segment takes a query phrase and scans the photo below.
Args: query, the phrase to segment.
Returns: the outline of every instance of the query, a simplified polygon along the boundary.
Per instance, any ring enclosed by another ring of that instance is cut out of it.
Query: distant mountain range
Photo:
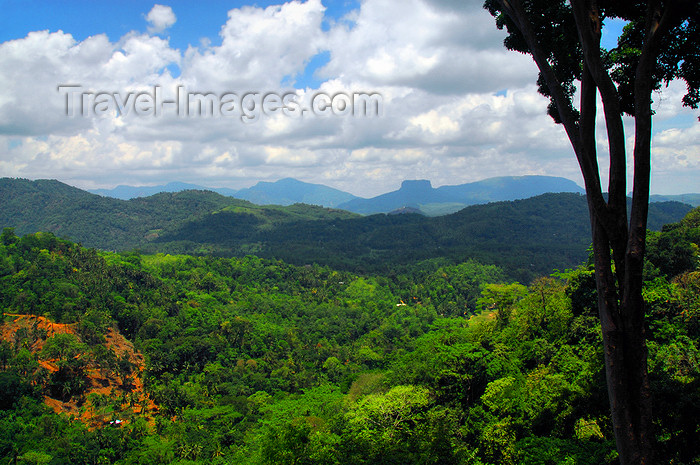
[[[295,203],[303,203],[332,208],[357,198],[349,193],[323,185],[303,182],[292,178],[286,178],[273,182],[266,182],[262,181],[251,187],[238,190],[233,196],[260,205],[291,205]]]
[[[215,191],[213,189],[194,184],[179,182],[170,182],[164,185],[150,186],[139,186],[119,185],[112,189],[92,189],[87,191],[94,194],[123,200],[127,200],[135,198],[145,197],[164,192],[172,193],[187,190],[208,190]],[[232,192],[228,194],[221,192],[217,192],[223,195],[233,195],[237,190],[227,189]]]
[[[273,182],[262,181],[251,187],[242,189],[214,188],[179,182],[173,182],[158,186],[133,186],[121,185],[111,189],[101,189],[89,190],[95,194],[125,200],[152,195],[163,192],[178,192],[186,190],[209,190],[225,196],[249,201],[258,205],[288,205],[302,203],[330,208],[338,208],[365,215],[377,213],[419,213],[429,216],[438,216],[453,213],[468,206],[492,202],[524,199],[547,193],[584,193],[583,189],[572,181],[565,178],[548,176],[509,176],[492,178],[470,183],[433,188],[429,180],[405,180],[398,190],[370,198],[362,198],[343,191],[320,184],[308,183],[291,178],[286,178]],[[667,196],[652,196],[651,202],[677,201],[694,206],[700,205],[700,194],[683,194]]]
[[[385,272],[424,260],[439,259],[457,263],[469,258],[501,266],[513,278],[525,283],[536,275],[576,266],[585,260],[590,239],[590,225],[585,197],[577,193],[544,194],[524,200],[504,201],[466,207],[457,213],[435,217],[415,214],[411,207],[396,209],[396,215],[378,214],[363,216],[348,211],[301,204],[287,206],[261,205],[203,190],[162,193],[126,201],[92,194],[54,180],[31,180],[0,178],[0,227],[15,227],[17,234],[48,231],[91,247],[107,250],[223,255],[227,256],[252,254],[299,264],[315,263],[358,272]],[[650,204],[648,228],[659,230],[662,225],[679,221],[691,208],[675,201]],[[403,193],[435,191],[427,182],[408,182],[402,186]]]
[[[690,205],[694,207],[700,206],[700,193],[688,193],[690,194],[668,195],[650,195],[650,202],[665,202],[672,201],[684,203]]]
[[[215,188],[180,182],[171,182],[164,185],[152,186],[136,186],[120,185],[112,189],[98,189],[88,190],[93,194],[125,200],[148,196],[163,192],[173,193],[188,190],[207,190],[226,196],[249,201],[259,205],[291,205],[297,203],[303,203],[331,208],[355,198],[352,194],[319,184],[306,183],[292,178],[287,178],[272,182],[262,181],[249,188],[238,189],[224,188]]]
[[[384,213],[404,208],[418,209],[424,214],[431,216],[452,213],[462,209],[467,206],[498,201],[508,201],[528,198],[547,193],[584,193],[583,189],[572,181],[560,177],[538,176],[522,176],[518,177],[498,177],[465,184],[433,188],[429,180],[408,180],[403,182],[399,190],[368,199],[357,198],[338,206],[339,208],[362,214]]]
[[[251,187],[238,190],[226,188],[212,188],[194,184],[174,182],[158,186],[132,186],[120,185],[113,189],[98,189],[89,191],[96,194],[125,200],[153,195],[162,192],[177,192],[185,190],[208,190],[227,196],[249,201],[259,205],[291,205],[295,203],[303,203],[331,208],[339,208],[361,214],[388,213],[396,211],[401,213],[416,212],[431,216],[436,216],[455,212],[467,206],[497,201],[522,199],[545,193],[573,192],[582,194],[583,190],[573,182],[564,178],[544,176],[523,176],[521,177],[499,177],[466,184],[433,188],[429,180],[408,180],[403,182],[399,190],[380,195],[372,198],[360,198],[346,192],[323,185],[303,182],[292,178],[287,178],[272,182],[262,181]]]

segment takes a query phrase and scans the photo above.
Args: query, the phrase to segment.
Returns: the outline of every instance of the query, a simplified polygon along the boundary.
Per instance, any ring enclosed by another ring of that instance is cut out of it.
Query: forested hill
[[[0,236],[0,464],[323,465],[543,465],[548,464],[619,465],[609,413],[594,273],[590,266],[538,278],[527,286],[507,280],[497,267],[472,261],[429,269],[418,263],[410,273],[368,277],[320,266],[297,266],[256,257],[230,258],[95,251],[42,232],[18,237],[8,228]],[[644,274],[649,370],[657,464],[699,464],[698,432],[700,421],[700,207],[679,222],[649,234]]]
[[[414,214],[361,216],[348,212],[298,204],[286,207],[256,205],[205,191],[190,191],[167,193],[125,201],[97,196],[55,181],[34,181],[1,179],[0,196],[4,201],[0,210],[0,227],[15,227],[18,234],[48,231],[92,247],[108,250],[138,249],[153,253],[158,252],[239,256],[253,254],[263,257],[281,259],[294,264],[316,263],[357,272],[388,272],[420,260],[440,258],[456,263],[472,258],[502,266],[512,278],[527,282],[536,275],[547,274],[554,268],[562,269],[575,267],[585,260],[590,239],[588,212],[585,197],[575,193],[547,194],[523,200],[472,206],[450,215],[429,218]],[[649,229],[659,229],[664,224],[678,221],[690,210],[690,206],[674,202],[650,204]]]
[[[330,210],[312,206],[296,206],[285,209],[272,206],[262,207],[243,200],[235,199],[209,191],[192,190],[173,193],[161,193],[146,197],[132,199],[127,201],[95,195],[54,180],[35,180],[1,178],[0,183],[0,227],[14,227],[19,234],[48,231],[81,243],[86,246],[109,250],[124,250],[140,247],[157,237],[160,231],[227,208],[237,212],[241,216],[248,214],[256,216],[262,224],[268,222],[277,224],[302,218],[308,219],[327,218],[349,218],[357,215],[337,210]]]
[[[258,229],[242,226],[240,217],[227,212],[208,215],[183,224],[176,230],[165,233],[144,248],[149,252],[164,251],[183,253],[199,253],[204,251],[223,255],[249,252],[263,257],[276,258],[295,264],[318,263],[352,271],[386,273],[397,267],[428,259],[443,258],[455,263],[471,258],[503,267],[512,278],[527,282],[536,275],[547,274],[554,268],[562,269],[575,267],[586,259],[591,238],[586,197],[576,194],[546,194],[528,199],[508,202],[499,202],[469,207],[454,214],[432,218],[414,214],[396,215],[381,214],[357,218],[292,222],[280,227]],[[691,209],[687,205],[671,202],[650,205],[650,229],[660,229],[663,224],[678,221]]]

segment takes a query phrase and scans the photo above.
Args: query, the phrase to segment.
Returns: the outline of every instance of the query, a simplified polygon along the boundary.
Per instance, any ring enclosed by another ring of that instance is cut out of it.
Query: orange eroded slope
[[[80,397],[66,400],[44,396],[44,402],[56,412],[72,415],[93,427],[108,423],[116,419],[127,421],[136,415],[142,416],[152,423],[152,414],[158,408],[143,390],[142,376],[145,364],[143,357],[124,336],[110,327],[105,335],[104,346],[118,358],[127,358],[133,367],[132,375],[120,377],[116,370],[98,364],[93,357],[86,353],[88,360],[86,371],[87,387]],[[5,322],[0,326],[0,334],[2,339],[19,346],[25,347],[37,356],[40,368],[50,374],[58,371],[57,360],[41,358],[41,351],[47,340],[59,333],[75,335],[80,341],[80,336],[76,331],[75,325],[55,323],[42,316],[13,314],[3,314]]]

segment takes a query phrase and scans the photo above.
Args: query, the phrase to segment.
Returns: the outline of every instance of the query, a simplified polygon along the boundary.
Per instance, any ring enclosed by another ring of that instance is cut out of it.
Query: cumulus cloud
[[[305,65],[320,49],[324,39],[324,34],[321,28],[324,10],[320,0],[310,0],[304,3],[296,1],[264,8],[246,7],[229,11],[228,20],[220,31],[221,45],[204,49],[190,48],[185,54],[182,72],[184,77],[200,86],[223,89],[259,90],[266,87],[278,89],[284,78],[303,72]]]
[[[173,25],[176,21],[176,17],[171,7],[159,4],[155,4],[146,17],[146,19],[149,24],[148,29],[149,33],[160,34]]]
[[[341,20],[329,21],[321,0],[293,1],[264,8],[249,6],[230,10],[217,44],[201,43],[180,51],[159,35],[176,21],[172,8],[156,4],[147,15],[148,33],[130,32],[113,42],[104,34],[77,40],[68,32],[39,31],[0,45],[0,171],[5,175],[35,178],[52,177],[84,187],[108,187],[123,183],[156,184],[173,180],[238,187],[289,176],[330,185],[369,197],[399,187],[402,179],[428,178],[435,186],[462,183],[499,175],[547,174],[567,177],[580,183],[580,174],[563,130],[546,115],[547,100],[536,92],[536,68],[529,57],[504,50],[502,33],[478,3],[443,0],[367,0]],[[659,126],[654,147],[654,160],[663,166],[659,183],[671,185],[691,172],[699,175],[697,126],[677,127],[675,118],[696,116],[679,105],[682,88],[674,84],[654,98]],[[382,96],[381,116],[262,113],[261,102],[267,92],[292,93],[301,108],[310,108],[313,96],[376,92]],[[227,116],[184,115],[174,109],[179,89],[210,95],[219,111],[226,95],[250,95],[258,113],[250,121],[241,117],[243,102],[234,98],[236,114]],[[96,95],[125,99],[154,94],[156,87],[162,99],[172,101],[155,117],[117,111],[114,102],[105,115],[95,116]],[[66,117],[66,95],[56,88],[60,85],[74,84],[87,94],[87,116]],[[317,74],[323,81],[317,89],[291,87],[317,54],[325,53],[330,59]],[[171,64],[180,68],[177,78],[170,74]],[[604,152],[606,144],[602,130],[599,145]]]
[[[436,94],[460,94],[477,91],[494,92],[513,86],[520,86],[531,82],[535,67],[527,57],[507,52],[502,45],[503,33],[497,30],[490,15],[476,4],[469,8],[446,9],[444,2],[427,2],[419,0],[407,0],[399,5],[393,0],[377,0],[364,3],[352,25],[340,25],[332,30],[329,37],[331,60],[322,72],[328,75],[380,85],[400,85],[423,89]]]

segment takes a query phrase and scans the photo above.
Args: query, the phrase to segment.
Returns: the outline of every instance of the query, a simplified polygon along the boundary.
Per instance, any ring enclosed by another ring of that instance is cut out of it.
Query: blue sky
[[[151,1],[126,0],[115,2],[88,0],[63,0],[57,5],[57,0],[1,0],[0,5],[0,42],[24,37],[30,31],[47,29],[51,31],[63,30],[68,31],[78,40],[82,40],[91,35],[106,33],[111,40],[116,40],[132,30],[145,31],[147,26],[145,16],[155,3]],[[254,2],[223,0],[208,0],[204,2],[194,2],[190,0],[175,0],[163,3],[171,6],[177,17],[177,22],[169,30],[167,34],[173,47],[184,49],[189,45],[197,46],[204,37],[216,45],[220,42],[219,33],[222,24],[226,22],[228,10],[249,5],[264,7],[279,4],[280,0],[262,0]],[[359,0],[344,0],[334,1],[324,0],[326,23],[339,20],[352,10],[360,7]],[[614,38],[621,32],[624,22],[617,20],[607,21],[603,42],[606,47],[614,44]]]
[[[495,176],[527,174],[561,176],[582,184],[580,172],[563,130],[546,115],[547,100],[536,93],[537,70],[529,57],[504,50],[503,35],[479,1],[405,0],[204,1],[113,1],[0,0],[0,176],[57,179],[82,188],[109,188],[120,184],[155,185],[179,181],[214,187],[240,188],[288,177],[324,184],[366,197],[397,189],[404,179],[430,179],[434,186],[461,184]],[[86,91],[123,97],[138,90],[158,88],[170,96],[178,87],[221,95],[230,93],[283,93],[292,90],[304,107],[318,94],[333,96],[367,92],[382,97],[382,115],[374,118],[339,115],[292,118],[278,112],[247,123],[241,118],[218,117],[182,118],[177,113],[153,118],[122,114],[67,117],[58,85],[74,83]],[[677,82],[655,96],[653,193],[668,194],[700,191],[700,131],[696,112],[679,105],[685,86]],[[610,48],[625,23],[607,21],[602,42]],[[606,176],[604,121],[598,123],[602,178]],[[625,120],[631,153],[633,123]]]
[[[71,33],[76,40],[83,40],[95,34],[105,34],[114,42],[131,31],[146,32],[148,24],[145,17],[154,5],[154,1],[129,0],[117,1],[71,0],[13,0],[1,0],[0,5],[0,42],[23,38],[31,31],[46,30],[53,32],[60,30]],[[215,46],[221,44],[220,29],[227,19],[229,10],[246,6],[266,7],[279,4],[280,0],[261,0],[253,2],[222,0],[207,0],[203,2],[187,0],[176,0],[160,3],[169,5],[177,17],[177,22],[160,35],[167,38],[172,47],[185,51],[188,46],[199,47],[204,40]],[[351,10],[359,8],[359,0],[324,0],[325,12],[324,28],[328,29],[332,23],[340,21]],[[321,83],[314,76],[315,69],[328,63],[328,52],[312,57],[304,73],[289,78],[288,82],[296,87],[317,86]],[[171,66],[171,73],[178,75],[177,66]]]
[[[72,34],[77,40],[82,40],[91,35],[105,33],[113,40],[117,40],[125,34],[133,30],[146,31],[145,17],[155,2],[130,0],[114,1],[73,0],[3,0],[0,3],[0,42],[24,37],[30,31],[48,29],[53,32],[61,29]],[[160,3],[169,5],[177,16],[177,22],[167,31],[172,46],[183,49],[190,45],[198,45],[201,38],[207,38],[215,44],[220,43],[219,30],[226,21],[228,10],[248,5],[262,7],[280,4],[279,0],[261,0],[253,2],[222,0],[208,0],[201,2],[186,0],[175,0]],[[359,1],[326,1],[322,2],[326,8],[325,15],[329,21],[341,19],[348,11],[359,7]]]

